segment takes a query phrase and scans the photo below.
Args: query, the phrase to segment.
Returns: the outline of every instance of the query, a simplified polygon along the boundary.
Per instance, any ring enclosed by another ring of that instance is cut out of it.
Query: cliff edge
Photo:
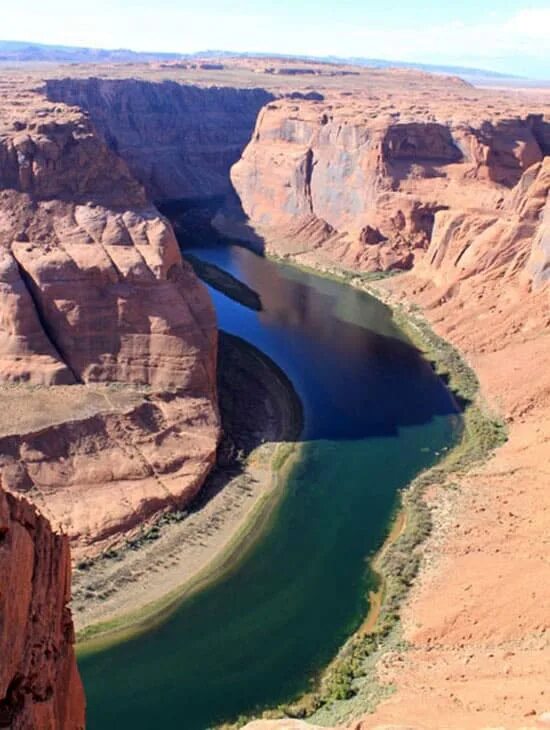
[[[269,103],[260,113],[252,139],[230,174],[252,228],[265,239],[267,249],[279,255],[290,254],[305,262],[343,265],[348,268],[373,271],[412,268],[424,258],[437,226],[440,231],[447,211],[474,219],[485,213],[485,226],[498,220],[503,224],[522,176],[550,151],[550,125],[541,114],[529,112],[529,107],[489,105],[483,109],[467,89],[454,92],[455,98],[426,101],[403,90],[399,103],[376,93],[347,100],[331,98],[323,101],[301,101],[282,99]]]
[[[28,503],[0,490],[0,657],[0,727],[16,730],[83,730],[85,701],[73,649],[74,635],[70,611],[67,604],[70,599],[70,566],[68,538],[53,533],[47,521]]]

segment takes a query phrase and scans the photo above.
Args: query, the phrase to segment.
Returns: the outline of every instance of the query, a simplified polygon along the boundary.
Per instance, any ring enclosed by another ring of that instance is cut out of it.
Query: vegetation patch
[[[287,265],[304,272],[350,285],[356,288],[362,288],[366,285],[373,282],[390,278],[404,272],[398,269],[386,271],[360,272],[342,267],[329,266],[329,265],[316,267],[310,266],[297,261],[291,254],[281,256],[268,250],[267,255],[269,259],[283,265]]]

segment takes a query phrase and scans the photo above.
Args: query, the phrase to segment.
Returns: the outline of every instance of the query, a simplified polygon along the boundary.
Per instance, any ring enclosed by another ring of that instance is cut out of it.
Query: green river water
[[[171,728],[203,730],[225,720],[284,701],[307,689],[312,678],[328,663],[365,614],[370,580],[367,559],[382,544],[400,489],[455,441],[461,421],[454,399],[432,369],[393,324],[390,311],[377,300],[341,284],[274,263],[236,246],[193,249],[193,254],[228,271],[260,294],[264,309],[255,312],[212,290],[220,327],[247,340],[272,358],[287,373],[303,402],[305,420],[300,457],[287,478],[260,538],[247,548],[217,581],[183,602],[160,625],[132,639],[80,657],[80,668],[88,696],[88,730],[147,730]]]

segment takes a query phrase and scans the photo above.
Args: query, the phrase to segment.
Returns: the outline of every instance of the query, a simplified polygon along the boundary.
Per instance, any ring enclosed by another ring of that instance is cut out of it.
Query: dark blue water
[[[394,324],[389,309],[373,297],[332,280],[309,274],[295,268],[275,263],[239,246],[214,246],[208,248],[188,249],[190,253],[227,271],[260,293],[264,309],[258,313],[233,301],[214,289],[209,289],[215,304],[220,328],[248,340],[274,360],[289,376],[303,401],[306,421],[305,438],[346,439],[356,437],[396,435],[399,427],[431,421],[434,416],[456,412],[455,403],[446,388]]]
[[[291,473],[262,534],[216,582],[183,602],[163,624],[129,641],[79,659],[88,699],[89,730],[147,730],[158,727],[180,727],[186,730],[203,730],[223,720],[286,700],[306,689],[311,678],[329,661],[366,613],[369,579],[366,558],[381,545],[399,492],[421,469],[434,463],[439,453],[453,443],[461,425],[454,400],[430,367],[393,324],[390,311],[373,298],[340,284],[273,263],[240,247],[212,247],[192,250],[195,255],[227,270],[260,294],[264,309],[256,313],[212,290],[220,327],[247,340],[267,354],[288,374],[304,403],[305,427],[299,462]]]

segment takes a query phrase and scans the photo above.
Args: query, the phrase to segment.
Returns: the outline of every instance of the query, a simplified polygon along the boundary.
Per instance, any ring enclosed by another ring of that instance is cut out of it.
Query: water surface
[[[159,727],[204,730],[219,722],[288,699],[307,688],[309,679],[327,663],[364,616],[369,579],[365,560],[383,541],[398,491],[454,441],[460,423],[455,402],[431,368],[393,324],[390,311],[374,298],[338,283],[270,262],[239,246],[193,248],[191,253],[228,271],[260,294],[264,309],[257,313],[211,289],[221,328],[247,340],[271,357],[289,376],[303,401],[305,420],[301,458],[292,471],[262,537],[213,585],[185,601],[164,623],[142,636],[79,660],[88,700],[88,726],[90,730],[149,730]]]

